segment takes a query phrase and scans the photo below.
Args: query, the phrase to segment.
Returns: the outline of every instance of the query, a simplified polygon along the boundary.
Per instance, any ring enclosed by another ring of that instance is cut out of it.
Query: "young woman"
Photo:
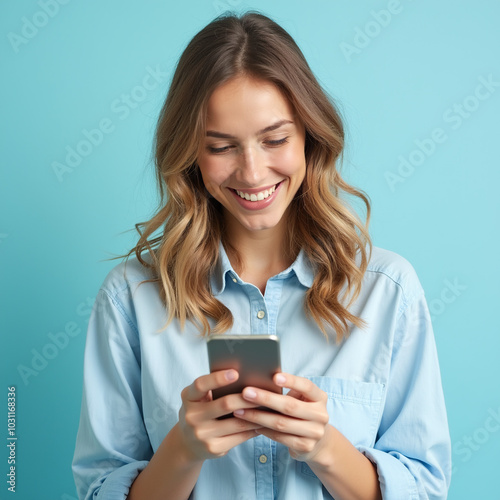
[[[370,208],[366,196],[343,181],[336,166],[343,150],[343,127],[338,112],[316,80],[297,45],[282,28],[263,15],[252,13],[239,17],[229,16],[216,19],[194,37],[179,61],[159,122],[155,140],[157,175],[162,202],[153,219],[137,226],[140,236],[132,258],[112,269],[99,291],[89,325],[85,355],[84,394],[73,469],[80,498],[145,500],[168,499],[234,500],[267,499],[445,499],[450,479],[450,441],[435,344],[423,291],[411,265],[394,253],[371,247],[366,225],[348,207],[346,195],[359,198]],[[275,383],[284,388],[283,395],[248,386],[243,392],[212,400],[212,390],[233,382],[239,375],[233,370],[209,373],[205,335],[210,332],[241,334],[274,334],[280,337],[283,373],[275,375]],[[277,413],[256,409],[263,404]],[[230,412],[231,418],[217,419]]]

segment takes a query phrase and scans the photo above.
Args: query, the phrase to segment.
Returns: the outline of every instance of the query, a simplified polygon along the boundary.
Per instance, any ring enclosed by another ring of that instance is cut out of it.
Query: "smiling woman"
[[[156,172],[162,202],[152,220],[136,225],[141,237],[126,259],[109,273],[100,289],[87,334],[82,411],[73,468],[80,497],[102,499],[309,499],[445,499],[450,477],[450,442],[432,327],[423,291],[411,265],[396,254],[371,246],[366,224],[347,206],[347,194],[359,198],[370,212],[368,197],[342,180],[337,167],[344,143],[343,125],[335,107],[318,83],[294,40],[280,26],[261,14],[219,17],[196,35],[181,56],[156,130]],[[274,383],[285,390],[278,393],[252,386],[214,400],[211,392],[235,382],[240,374],[234,369],[209,372],[204,333],[276,334],[281,342],[283,373],[274,374]]]
[[[228,230],[235,245],[247,238],[252,238],[251,231],[272,231],[277,241],[283,241],[286,233],[287,219],[284,215],[303,182],[306,170],[304,125],[294,115],[294,110],[276,86],[265,81],[245,76],[239,76],[218,87],[210,97],[208,103],[206,140],[198,156],[198,164],[206,189],[225,209]],[[229,130],[231,134],[215,132],[217,130]]]

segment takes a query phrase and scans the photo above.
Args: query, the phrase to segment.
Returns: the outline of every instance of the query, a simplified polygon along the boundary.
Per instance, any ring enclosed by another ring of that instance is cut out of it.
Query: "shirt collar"
[[[233,269],[223,245],[220,242],[219,249],[219,259],[210,280],[212,293],[215,296],[219,295],[224,291],[228,273],[230,279],[240,280],[237,274]],[[294,274],[302,285],[307,288],[311,287],[314,280],[314,270],[312,265],[305,253],[303,249],[301,249],[296,259],[291,266],[274,277],[276,279],[285,279]]]
[[[216,296],[222,293],[225,289],[226,277],[227,273],[231,273],[232,276],[236,276],[222,243],[219,243],[219,257],[214,271],[211,277],[211,286],[212,294]]]

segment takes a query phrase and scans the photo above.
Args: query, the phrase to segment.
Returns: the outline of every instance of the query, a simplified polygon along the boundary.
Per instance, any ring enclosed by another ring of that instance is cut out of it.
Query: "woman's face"
[[[206,124],[206,134],[199,153],[198,162],[206,189],[224,207],[230,230],[260,231],[275,228],[282,220],[285,212],[303,181],[306,169],[305,148],[305,128],[295,114],[291,105],[274,84],[266,81],[245,76],[237,76],[216,89],[209,99]]]

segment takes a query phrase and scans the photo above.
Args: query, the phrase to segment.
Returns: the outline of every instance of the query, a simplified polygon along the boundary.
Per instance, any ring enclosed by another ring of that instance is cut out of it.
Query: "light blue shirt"
[[[256,286],[242,281],[234,271],[221,246],[221,257],[211,282],[213,294],[230,309],[234,317],[233,334],[276,334],[280,339],[283,371],[309,378],[329,395],[327,407],[331,423],[376,465],[384,500],[445,499],[451,476],[450,440],[436,349],[430,318],[423,291],[413,268],[404,258],[376,247],[363,280],[362,292],[350,310],[368,323],[365,329],[353,328],[348,338],[337,345],[334,334],[328,342],[314,322],[304,312],[304,296],[314,279],[314,272],[303,251],[288,269],[268,280],[264,297]],[[83,400],[73,468],[79,499],[125,499],[132,483],[177,421],[182,389],[209,371],[205,339],[190,322],[182,333],[176,319],[162,332],[167,317],[155,283],[138,283],[151,277],[135,258],[112,269],[98,293],[89,324],[85,352]],[[291,458],[286,447],[263,436],[258,436],[232,449],[225,457],[205,461],[190,499],[196,500],[315,500],[332,498],[306,463]]]

